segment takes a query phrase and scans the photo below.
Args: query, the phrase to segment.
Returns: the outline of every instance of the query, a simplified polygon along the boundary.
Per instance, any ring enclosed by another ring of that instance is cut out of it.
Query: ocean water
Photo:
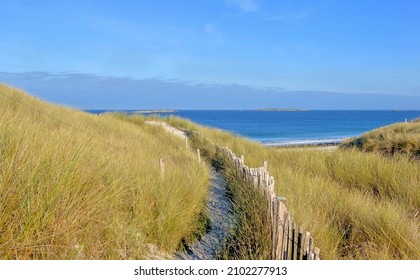
[[[363,133],[376,128],[398,122],[409,121],[420,116],[420,111],[317,111],[244,111],[202,111],[182,110],[174,113],[160,113],[161,116],[173,115],[188,119],[200,124],[229,131],[236,134],[261,142],[267,145],[291,145],[306,144],[329,143],[338,143],[346,138],[357,136]],[[103,110],[90,110],[91,113],[103,113]],[[129,114],[136,111],[126,110],[125,112]]]

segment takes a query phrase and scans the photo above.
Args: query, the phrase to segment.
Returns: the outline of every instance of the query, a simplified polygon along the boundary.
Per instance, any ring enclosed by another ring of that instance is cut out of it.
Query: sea
[[[174,112],[156,113],[163,117],[172,115],[187,119],[202,125],[225,130],[233,133],[267,145],[278,146],[308,145],[321,144],[337,144],[348,138],[358,136],[370,130],[394,123],[410,121],[420,117],[420,111],[357,111],[353,110],[345,111],[322,110],[304,111],[268,111],[234,110],[215,111],[203,110],[182,110]],[[100,114],[111,110],[88,110],[86,111],[95,114]],[[123,110],[124,113],[131,114],[138,112],[137,110]]]

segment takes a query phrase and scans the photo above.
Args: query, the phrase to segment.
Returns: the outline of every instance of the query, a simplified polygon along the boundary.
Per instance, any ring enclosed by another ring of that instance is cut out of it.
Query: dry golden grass
[[[389,155],[400,154],[404,154],[420,159],[420,119],[413,120],[415,121],[404,123],[398,123],[373,130],[364,134],[359,137],[349,139],[341,145],[344,148],[350,148],[355,147],[361,150],[369,152],[376,152]]]
[[[199,213],[204,210],[208,187],[209,173],[205,163],[198,163],[193,152],[186,150],[183,141],[169,135],[161,128],[147,125],[141,116],[126,117],[121,115],[110,115],[96,116],[67,108],[54,106],[32,97],[17,89],[0,84],[0,259],[138,259],[155,257],[149,253],[150,243],[157,249],[170,253],[174,252],[182,240],[190,238],[198,228]],[[159,160],[162,156],[165,160],[165,179],[160,181]]]
[[[209,171],[204,162],[198,163],[194,153],[184,148],[184,142],[166,133],[162,128],[146,125],[142,116],[129,117],[119,114],[96,116],[66,108],[50,105],[15,89],[0,84],[0,259],[139,259],[153,257],[148,250],[150,244],[163,251],[172,253],[183,239],[189,239],[198,230],[200,213],[204,209],[208,188]],[[330,153],[307,149],[283,149],[267,148],[246,139],[218,130],[206,128],[181,119],[169,118],[168,123],[190,131],[199,131],[201,136],[193,141],[210,159],[215,157],[214,146],[207,139],[222,146],[228,146],[238,155],[244,154],[247,166],[259,166],[267,159],[269,172],[276,178],[276,194],[287,197],[287,206],[296,222],[311,231],[324,259],[420,259],[420,165],[405,154],[383,157],[375,153],[365,153],[355,149],[346,150],[340,149]],[[158,160],[165,157],[165,179],[160,181]],[[264,257],[264,248],[260,247],[262,253],[246,252],[240,256]],[[249,213],[255,213],[255,221],[260,217],[253,203],[249,203]],[[245,228],[241,234],[250,234]],[[417,131],[407,127],[404,131]],[[257,235],[254,228],[250,230]]]
[[[245,164],[252,167],[260,167],[263,160],[268,160],[268,171],[276,178],[276,194],[286,197],[288,209],[296,222],[306,228],[314,237],[315,244],[321,249],[321,258],[326,259],[420,259],[420,165],[405,155],[398,155],[391,157],[383,157],[377,154],[365,153],[355,149],[347,150],[338,149],[332,152],[327,152],[310,149],[283,149],[269,148],[222,131],[202,127],[181,119],[169,118],[168,120],[172,125],[199,132],[202,136],[222,146],[228,146],[238,155],[245,154]],[[214,156],[212,146],[207,141],[196,141],[197,145],[208,151],[209,156]]]

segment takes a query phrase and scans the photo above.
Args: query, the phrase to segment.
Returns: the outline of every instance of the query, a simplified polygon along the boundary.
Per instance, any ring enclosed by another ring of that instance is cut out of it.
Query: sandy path
[[[211,174],[212,172],[207,208],[207,215],[210,220],[210,230],[201,239],[194,243],[189,245],[188,252],[177,252],[174,258],[176,259],[193,260],[208,260],[215,259],[217,255],[223,247],[223,243],[233,225],[233,216],[231,212],[231,204],[226,195],[226,186],[223,177],[221,173],[211,168]],[[183,139],[188,139],[186,133],[163,122],[153,121],[146,121],[146,123],[150,125],[161,126],[167,131],[172,134]]]
[[[157,126],[161,126],[168,132],[174,135],[183,139],[187,139],[188,138],[185,132],[169,125],[165,122],[153,121],[146,121],[147,124]]]
[[[203,236],[200,240],[190,245],[188,252],[179,252],[175,255],[177,259],[194,260],[208,260],[215,259],[217,255],[223,247],[225,239],[233,225],[233,216],[231,212],[231,204],[226,195],[226,186],[223,177],[220,172],[217,172],[212,169],[213,174],[212,177],[208,203],[207,206],[207,215],[211,222],[211,226],[210,231]]]

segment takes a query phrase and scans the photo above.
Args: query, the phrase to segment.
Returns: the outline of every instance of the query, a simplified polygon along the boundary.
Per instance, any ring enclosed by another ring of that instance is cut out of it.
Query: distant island
[[[310,111],[306,109],[301,109],[285,108],[263,108],[259,109],[252,110],[254,111],[266,111],[283,112],[299,112]]]
[[[137,110],[133,112],[135,113],[146,114],[163,113],[174,113],[178,111],[175,110]]]

